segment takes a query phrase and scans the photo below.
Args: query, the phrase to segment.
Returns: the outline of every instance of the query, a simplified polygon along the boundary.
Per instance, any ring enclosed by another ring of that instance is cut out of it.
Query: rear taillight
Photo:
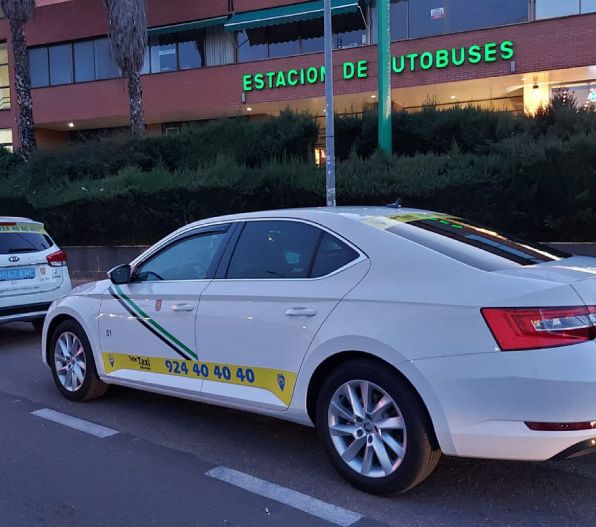
[[[46,257],[49,265],[53,267],[58,267],[65,266],[67,261],[67,253],[61,250],[51,254]]]
[[[501,350],[508,351],[536,349],[569,345],[592,340],[596,338],[596,306],[579,307],[514,308],[483,308],[481,312]]]

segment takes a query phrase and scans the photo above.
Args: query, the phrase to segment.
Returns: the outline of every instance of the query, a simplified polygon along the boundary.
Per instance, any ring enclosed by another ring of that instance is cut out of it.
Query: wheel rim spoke
[[[331,406],[331,411],[335,413],[335,415],[344,419],[350,422],[354,421],[352,414],[337,401],[332,401]]]
[[[371,391],[369,383],[362,381],[360,384],[360,388],[363,405],[364,413],[369,413],[371,409],[371,395],[372,389]]]
[[[367,475],[370,473],[374,456],[374,451],[371,446],[367,444],[365,450],[361,471],[362,475]]]
[[[361,437],[363,438],[358,438],[353,441],[350,445],[344,452],[342,455],[342,459],[347,462],[351,461],[362,449],[366,443],[366,437]]]
[[[375,420],[375,421],[379,419],[384,412],[390,407],[393,402],[391,398],[388,395],[384,394],[382,398],[379,400],[371,413],[371,419]]]
[[[351,384],[347,384],[347,393],[352,409],[353,413],[356,417],[363,418],[365,417],[365,412],[361,401],[356,392],[355,387]]]
[[[62,357],[67,358],[69,357],[68,345],[67,345],[66,341],[61,338],[58,342],[59,346],[60,346],[61,354]]]
[[[386,475],[392,474],[393,470],[393,465],[390,459],[384,443],[378,436],[373,436],[373,443],[372,443],[375,454],[382,468]]]
[[[397,442],[390,434],[386,433],[381,433],[381,437],[383,441],[399,458],[403,458],[404,454],[404,447]]]
[[[333,434],[337,435],[350,436],[354,436],[358,430],[358,426],[351,424],[335,424],[330,427]]]
[[[83,383],[84,378],[84,374],[82,370],[79,365],[75,365],[75,366],[73,369],[73,371],[78,381],[79,385]]]
[[[392,418],[387,418],[377,422],[374,424],[380,429],[393,429],[402,430],[404,427],[404,423],[403,418],[399,417],[390,417]]]

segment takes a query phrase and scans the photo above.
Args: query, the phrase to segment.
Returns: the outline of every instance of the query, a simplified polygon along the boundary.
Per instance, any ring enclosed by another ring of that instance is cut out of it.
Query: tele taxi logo
[[[493,63],[499,61],[511,61],[515,55],[514,43],[508,39],[499,43],[490,42],[463,47],[407,54],[392,57],[391,64],[393,74],[398,75],[406,72],[423,71],[453,67],[459,67],[465,64],[475,65],[483,63]],[[306,68],[272,71],[260,73],[251,73],[243,75],[242,86],[244,92],[259,91],[265,89],[274,89],[316,84],[325,82],[325,66],[311,67]],[[368,78],[368,60],[346,61],[342,64],[342,79],[347,80]]]

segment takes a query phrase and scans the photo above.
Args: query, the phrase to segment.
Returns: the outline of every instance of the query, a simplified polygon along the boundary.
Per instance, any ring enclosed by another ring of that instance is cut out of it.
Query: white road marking
[[[106,427],[84,420],[49,409],[45,408],[31,412],[32,415],[49,420],[91,435],[101,438],[106,438],[118,434],[119,431]]]
[[[236,486],[253,493],[266,497],[342,527],[349,527],[361,519],[362,515],[344,508],[333,505],[296,491],[252,476],[226,467],[221,466],[207,471],[205,475]]]

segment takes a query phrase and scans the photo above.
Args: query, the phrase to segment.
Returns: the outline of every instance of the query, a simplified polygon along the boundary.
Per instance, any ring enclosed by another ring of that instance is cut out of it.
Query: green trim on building
[[[151,28],[147,31],[149,36],[157,36],[161,35],[206,28],[220,25],[224,25],[228,19],[227,15],[219,17],[177,24],[166,26]]]
[[[225,25],[226,31],[239,31],[267,26],[283,24],[315,19],[323,17],[323,0],[317,0],[303,3],[234,14]],[[332,15],[340,15],[358,12],[359,4],[357,0],[332,0]]]

